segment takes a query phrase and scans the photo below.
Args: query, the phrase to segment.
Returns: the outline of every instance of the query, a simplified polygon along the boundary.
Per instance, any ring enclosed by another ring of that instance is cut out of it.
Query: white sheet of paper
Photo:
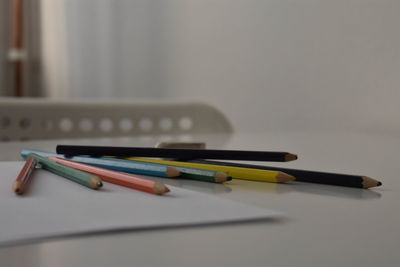
[[[100,190],[93,190],[44,170],[36,169],[25,195],[17,196],[12,190],[12,185],[25,162],[20,162],[0,162],[0,244],[5,244],[29,240],[71,235],[110,231],[144,229],[166,227],[242,221],[273,218],[281,215],[281,213],[236,202],[229,200],[168,185],[171,191],[163,196],[154,195],[143,192],[106,183]]]

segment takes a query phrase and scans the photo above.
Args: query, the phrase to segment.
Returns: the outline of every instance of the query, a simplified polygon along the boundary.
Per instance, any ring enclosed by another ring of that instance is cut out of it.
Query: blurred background
[[[115,98],[196,99],[215,105],[230,118],[236,130],[265,131],[303,129],[343,130],[395,135],[400,136],[399,102],[400,98],[400,0],[157,0],[0,0],[0,92],[0,96],[67,98]]]

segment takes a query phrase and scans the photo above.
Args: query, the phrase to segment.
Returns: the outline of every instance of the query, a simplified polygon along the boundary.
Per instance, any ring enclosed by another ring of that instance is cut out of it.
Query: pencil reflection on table
[[[222,184],[216,183],[212,183],[200,181],[191,180],[183,179],[174,179],[160,178],[160,182],[161,181],[166,184],[173,186],[191,190],[205,193],[214,194],[220,194],[229,193],[233,190],[228,186],[226,185],[231,182],[229,182]]]
[[[233,191],[237,190],[270,194],[297,193],[307,194],[314,195],[335,197],[339,198],[360,199],[376,199],[381,197],[381,194],[375,191],[371,190],[360,190],[356,188],[336,186],[332,185],[312,184],[299,182],[293,183],[294,182],[282,184],[272,183],[267,183],[236,179],[232,179],[234,180],[224,184],[228,187]]]
[[[289,185],[294,192],[298,192],[302,193],[315,195],[335,197],[339,198],[360,199],[376,199],[381,197],[380,193],[373,190],[361,190],[357,188],[351,187],[344,187],[332,185],[314,184],[299,182],[297,182]]]
[[[237,179],[233,179],[233,180],[225,184],[234,191],[239,190],[263,193],[274,194],[278,194],[287,193],[292,191],[294,190],[290,187],[290,183],[281,184],[275,183],[269,183],[254,181],[245,180]]]

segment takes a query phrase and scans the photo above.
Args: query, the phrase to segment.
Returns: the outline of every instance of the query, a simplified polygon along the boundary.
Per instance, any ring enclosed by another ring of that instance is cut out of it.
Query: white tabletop
[[[193,141],[206,141],[209,148],[287,151],[298,154],[299,159],[294,162],[268,165],[366,175],[382,181],[384,186],[368,190],[294,182],[287,184],[264,183],[235,180],[224,185],[180,181],[164,180],[168,183],[261,207],[273,209],[287,213],[286,219],[275,221],[231,224],[222,226],[192,227],[128,232],[51,240],[43,242],[0,248],[0,266],[7,266],[143,266],[330,266],[398,266],[400,262],[400,216],[399,212],[400,190],[399,168],[397,154],[400,149],[400,136],[362,134],[364,133],[299,131],[295,132],[246,133],[235,134],[222,142],[220,137],[207,136],[193,137]],[[18,160],[21,147],[54,151],[57,143],[74,144],[78,142],[67,140],[57,141],[13,142],[0,144],[1,151],[0,160]],[[105,139],[97,140],[79,140],[79,144],[120,145],[154,145],[155,138],[123,138],[116,140]]]

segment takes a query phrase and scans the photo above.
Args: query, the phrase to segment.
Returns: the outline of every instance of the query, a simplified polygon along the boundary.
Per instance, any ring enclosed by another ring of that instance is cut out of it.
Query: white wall
[[[70,97],[181,97],[202,99],[217,105],[232,118],[236,129],[296,129],[306,127],[333,129],[338,127],[366,131],[387,131],[400,135],[400,120],[398,104],[400,97],[400,0],[168,0],[160,1],[138,0],[66,0],[67,20]]]

